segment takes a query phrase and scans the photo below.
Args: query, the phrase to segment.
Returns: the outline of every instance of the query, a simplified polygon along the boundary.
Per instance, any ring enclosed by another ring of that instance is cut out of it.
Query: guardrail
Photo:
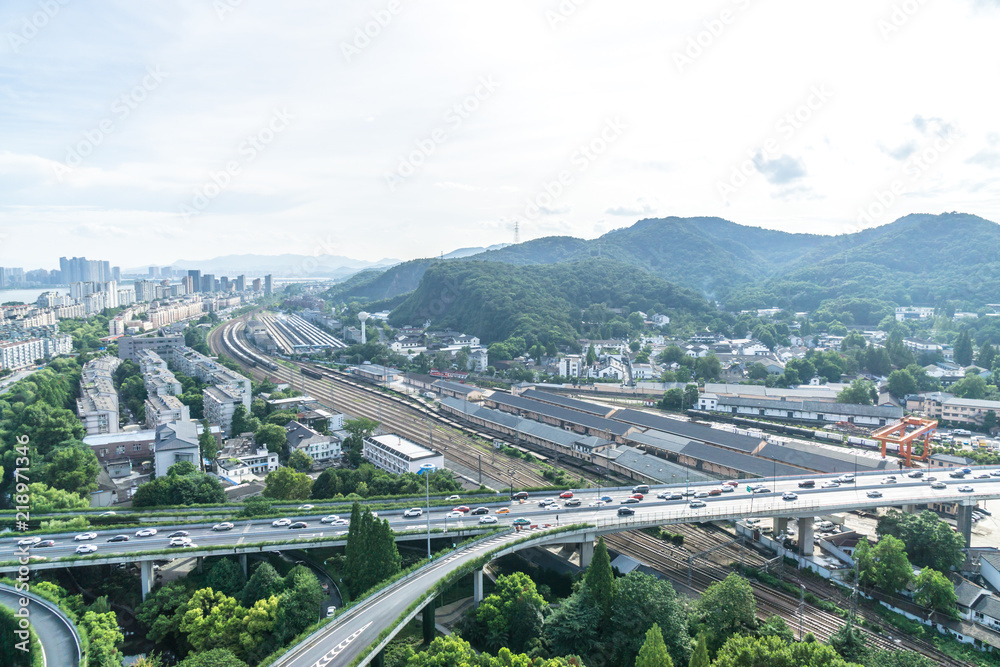
[[[83,660],[83,656],[81,640],[78,629],[71,619],[55,604],[48,600],[29,591],[19,591],[15,588],[6,584],[0,583],[0,589],[11,593],[20,597],[25,597],[54,613],[69,629],[74,641],[77,656],[76,661],[76,665],[80,665]],[[45,641],[39,634],[39,642]],[[61,666],[51,666],[54,667],[63,667]]]

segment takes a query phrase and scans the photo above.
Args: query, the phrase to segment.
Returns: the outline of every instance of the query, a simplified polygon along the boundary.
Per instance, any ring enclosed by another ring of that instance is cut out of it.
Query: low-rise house
[[[213,463],[213,469],[218,475],[238,484],[265,478],[267,474],[278,469],[279,465],[279,458],[277,453],[270,452],[266,447],[256,445],[254,433],[245,433],[226,441],[224,446]]]
[[[193,422],[187,421],[180,421],[158,426],[156,430],[154,470],[157,477],[165,476],[172,465],[179,462],[189,462],[199,468],[201,459],[197,425]]]
[[[285,426],[286,434],[286,441],[289,451],[301,450],[312,458],[316,462],[322,463],[339,459],[342,454],[342,438],[339,434],[323,435],[302,423],[298,421],[291,421]]]

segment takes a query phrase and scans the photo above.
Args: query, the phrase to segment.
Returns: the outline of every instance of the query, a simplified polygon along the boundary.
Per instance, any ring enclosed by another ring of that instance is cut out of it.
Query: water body
[[[15,301],[31,304],[35,303],[40,295],[45,292],[52,291],[62,294],[69,294],[69,289],[65,287],[53,286],[45,288],[19,289],[0,289],[0,303]]]

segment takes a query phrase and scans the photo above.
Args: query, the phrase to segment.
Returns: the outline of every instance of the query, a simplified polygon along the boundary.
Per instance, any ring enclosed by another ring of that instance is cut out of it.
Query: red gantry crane
[[[872,433],[871,437],[880,442],[882,456],[886,457],[887,443],[897,444],[900,456],[904,458],[907,467],[912,467],[912,443],[922,437],[924,446],[922,455],[919,460],[925,461],[929,458],[931,451],[931,438],[939,423],[935,420],[930,420],[910,416],[880,428]]]

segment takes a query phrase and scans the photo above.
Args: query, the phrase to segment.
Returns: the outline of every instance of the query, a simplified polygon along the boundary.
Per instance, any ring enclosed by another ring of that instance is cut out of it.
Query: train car
[[[322,379],[323,375],[319,372],[311,368],[307,367],[301,367],[301,371],[302,375],[315,379]]]

